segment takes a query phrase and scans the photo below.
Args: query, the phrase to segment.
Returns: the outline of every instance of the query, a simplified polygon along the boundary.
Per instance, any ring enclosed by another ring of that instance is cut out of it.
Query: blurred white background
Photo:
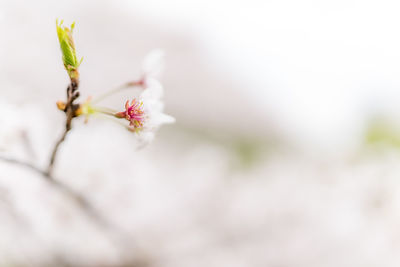
[[[0,155],[31,163],[44,169],[52,147],[63,130],[64,114],[56,109],[55,102],[64,98],[68,79],[62,65],[55,27],[55,18],[64,19],[66,24],[76,21],[75,39],[78,55],[85,58],[80,68],[82,101],[139,76],[141,61],[150,50],[161,47],[166,53],[166,67],[162,82],[165,88],[166,112],[177,118],[177,123],[161,128],[155,142],[145,149],[137,151],[135,136],[100,118],[90,118],[88,125],[79,119],[61,149],[55,170],[55,178],[84,196],[107,222],[105,226],[86,214],[70,199],[47,183],[41,176],[24,167],[0,161],[0,266],[308,266],[398,266],[400,242],[399,153],[400,141],[399,118],[400,58],[400,4],[396,1],[159,1],[0,1]],[[132,93],[128,91],[109,100],[107,104],[119,109]]]
[[[155,25],[164,25],[193,37],[204,50],[211,68],[220,75],[225,75],[240,85],[238,89],[244,91],[248,99],[267,116],[272,113],[274,118],[288,132],[301,142],[307,141],[306,145],[317,145],[326,148],[337,148],[338,144],[345,144],[358,138],[365,121],[375,112],[397,117],[398,111],[397,100],[399,96],[399,53],[400,37],[395,33],[399,30],[400,19],[397,15],[400,8],[398,1],[209,1],[145,1],[138,3],[131,1],[131,6],[140,10],[140,15]]]

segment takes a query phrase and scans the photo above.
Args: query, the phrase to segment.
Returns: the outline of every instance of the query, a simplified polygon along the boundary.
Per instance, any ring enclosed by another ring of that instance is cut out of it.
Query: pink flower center
[[[130,126],[132,126],[136,129],[139,129],[143,127],[144,118],[143,103],[144,102],[140,102],[135,99],[134,98],[129,106],[129,100],[126,102],[125,107],[126,110],[121,114],[126,120],[130,121]]]

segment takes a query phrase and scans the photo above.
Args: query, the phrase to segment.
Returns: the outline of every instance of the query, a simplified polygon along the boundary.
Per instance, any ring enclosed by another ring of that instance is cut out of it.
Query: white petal
[[[163,91],[164,91],[163,87],[160,82],[155,79],[151,78],[147,79],[146,78],[146,82],[147,88],[145,89],[144,90],[140,96],[140,98],[144,101],[146,101],[150,99],[160,99],[163,95]]]
[[[166,124],[174,123],[175,122],[175,118],[166,114],[159,112],[160,113],[155,113],[151,114],[151,115],[146,123],[145,127],[148,129],[154,129],[154,130],[160,127],[161,125]]]
[[[148,144],[152,142],[155,136],[154,132],[150,131],[142,131],[139,133],[138,134],[139,148],[142,148]]]
[[[163,111],[164,107],[164,103],[160,102],[162,101],[155,100],[152,100],[144,102],[143,101],[144,105],[144,110],[146,114],[160,113]]]
[[[148,77],[152,77],[156,78],[156,77],[160,76],[164,68],[165,63],[164,58],[164,52],[160,49],[156,49],[152,51],[146,56],[146,57],[143,63],[142,68],[144,75]]]

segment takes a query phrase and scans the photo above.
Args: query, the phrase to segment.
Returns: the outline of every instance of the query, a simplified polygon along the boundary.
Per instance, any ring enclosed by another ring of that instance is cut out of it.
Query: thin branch
[[[79,93],[78,89],[79,85],[79,73],[76,71],[74,78],[71,78],[71,82],[67,88],[67,99],[64,110],[66,117],[65,129],[62,135],[55,145],[52,152],[48,166],[46,171],[41,170],[32,165],[22,162],[15,160],[10,160],[14,163],[27,166],[43,175],[46,179],[53,186],[59,191],[66,195],[71,199],[73,199],[84,212],[87,215],[97,223],[105,227],[109,228],[111,227],[107,221],[101,216],[97,213],[94,207],[82,196],[71,188],[53,178],[52,173],[60,146],[65,140],[67,135],[72,127],[72,121],[76,116],[76,112],[80,105],[73,102],[79,97]]]
[[[66,195],[71,199],[73,199],[84,212],[86,214],[99,224],[103,226],[111,227],[103,217],[99,215],[89,202],[82,196],[71,188],[53,178],[52,173],[57,156],[60,146],[65,140],[68,133],[72,127],[72,120],[76,115],[76,111],[79,107],[79,105],[73,102],[79,97],[79,93],[78,89],[79,85],[79,81],[78,78],[80,73],[76,72],[76,78],[71,78],[71,82],[67,88],[67,101],[65,106],[64,111],[66,115],[66,120],[65,129],[62,135],[55,145],[52,152],[48,166],[46,171],[43,171],[36,167],[28,163],[27,163],[12,159],[0,158],[8,162],[25,166],[39,173],[53,186],[59,191]]]
[[[8,158],[1,155],[0,156],[0,160],[13,164],[20,165],[25,167],[43,176],[47,179],[49,178],[48,174],[44,171],[31,164],[26,162],[22,162],[15,159]]]
[[[71,188],[61,183],[55,179],[48,179],[52,186],[53,186],[59,191],[63,193],[64,195],[69,196],[69,198],[74,200],[74,201],[89,218],[97,224],[108,229],[109,229],[113,228],[105,218],[102,217],[90,203],[87,199]]]
[[[76,205],[89,220],[102,230],[105,230],[106,236],[112,244],[123,249],[120,256],[122,260],[126,255],[130,255],[129,251],[125,256],[124,251],[132,249],[134,245],[132,240],[129,234],[110,223],[105,217],[101,215],[91,203],[83,196],[70,187],[60,182],[46,172],[35,166],[29,163],[5,157],[0,154],[0,160],[8,163],[21,166],[33,171],[41,175],[49,184],[51,186],[56,190],[69,199],[73,201]]]
[[[89,201],[71,188],[66,185],[61,183],[48,174],[48,173],[29,163],[10,158],[5,157],[0,154],[0,160],[11,164],[18,165],[25,167],[41,175],[52,186],[57,190],[66,196],[74,201],[81,209],[85,214],[98,224],[99,224],[108,228],[110,227],[109,223],[99,214],[97,212],[93,206],[89,202]]]
[[[79,85],[79,81],[77,77],[76,79],[71,79],[71,83],[67,88],[67,100],[64,111],[66,114],[66,121],[64,133],[55,145],[52,152],[47,170],[46,171],[46,176],[51,177],[58,151],[60,146],[64,141],[68,133],[72,127],[72,119],[75,117],[76,111],[79,107],[79,105],[73,103],[79,97],[79,93],[78,89]]]
[[[69,130],[65,129],[64,133],[63,134],[54,147],[52,152],[49,164],[47,169],[45,173],[45,174],[47,177],[51,177],[51,174],[54,167],[54,163],[56,158],[59,147],[64,141]]]
[[[28,134],[26,130],[22,130],[20,133],[23,143],[25,149],[27,153],[31,158],[35,158],[36,154],[33,147],[30,139]]]

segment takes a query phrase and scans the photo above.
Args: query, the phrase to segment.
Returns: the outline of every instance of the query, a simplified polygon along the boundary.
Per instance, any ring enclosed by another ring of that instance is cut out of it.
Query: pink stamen
[[[139,129],[143,127],[144,118],[143,103],[138,101],[134,98],[129,105],[129,99],[125,104],[125,111],[115,114],[116,117],[120,118],[124,118],[130,122],[129,126],[131,126],[135,129]]]

